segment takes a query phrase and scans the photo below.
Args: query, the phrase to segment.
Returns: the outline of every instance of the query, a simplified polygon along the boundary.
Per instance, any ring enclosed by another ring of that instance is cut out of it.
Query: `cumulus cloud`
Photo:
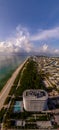
[[[32,46],[33,46],[29,39],[29,33],[26,28],[24,28],[20,26],[19,25],[16,29],[15,37],[14,35],[13,38],[11,38],[5,41],[1,42],[0,43],[0,52],[5,53],[11,53],[24,52],[31,52],[32,50]]]
[[[27,28],[23,27],[19,25],[19,26],[16,27],[15,35],[10,38],[7,40],[0,42],[0,54],[3,53],[10,53],[8,54],[13,53],[18,53],[25,52],[29,53],[34,52],[43,54],[41,53],[49,54],[47,53],[53,54],[51,53],[58,55],[59,55],[59,49],[54,49],[50,47],[46,42],[45,44],[45,40],[48,40],[50,38],[58,38],[59,40],[59,27],[53,28],[55,29],[44,30],[40,30],[39,33],[38,33],[34,35],[30,35],[30,34]],[[34,41],[39,41],[39,43],[42,39],[43,43],[43,45],[42,43],[40,47],[40,43],[37,47],[36,44],[35,46],[36,42],[34,44]]]
[[[59,49],[55,49],[50,46],[46,43],[42,45],[38,48],[37,47],[36,53],[37,51],[40,55],[40,53],[43,54],[48,54],[55,55],[59,55]]]
[[[55,28],[46,30],[42,30],[40,31],[36,34],[32,36],[31,35],[31,40],[34,41],[42,40],[46,40],[50,38],[58,38],[59,40],[59,27],[57,27]]]
[[[48,53],[50,49],[48,45],[48,44],[45,43],[42,45],[38,48],[37,47],[37,52],[42,54],[43,53]]]

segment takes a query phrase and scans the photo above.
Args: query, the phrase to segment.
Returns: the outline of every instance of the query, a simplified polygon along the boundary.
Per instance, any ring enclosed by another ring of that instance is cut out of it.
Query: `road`
[[[16,70],[12,75],[11,78],[7,81],[6,85],[5,85],[0,93],[0,110],[1,110],[6,99],[11,89],[11,87],[12,87],[15,80],[19,72],[28,59],[28,57]]]

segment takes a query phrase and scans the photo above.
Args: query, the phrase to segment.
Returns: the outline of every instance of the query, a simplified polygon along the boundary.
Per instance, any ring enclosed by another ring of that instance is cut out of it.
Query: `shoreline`
[[[28,59],[28,56],[25,61],[14,71],[12,75],[2,89],[0,93],[0,110],[1,110],[6,99],[9,93],[14,82],[17,76],[21,69],[24,65]]]

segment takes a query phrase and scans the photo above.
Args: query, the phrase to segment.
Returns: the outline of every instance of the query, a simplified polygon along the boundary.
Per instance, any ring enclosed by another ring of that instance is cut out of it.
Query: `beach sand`
[[[17,76],[21,69],[24,65],[28,59],[28,57],[16,70],[12,75],[11,77],[7,82],[3,88],[0,93],[0,110],[1,110],[8,95],[11,89],[11,87],[12,87],[15,80]]]

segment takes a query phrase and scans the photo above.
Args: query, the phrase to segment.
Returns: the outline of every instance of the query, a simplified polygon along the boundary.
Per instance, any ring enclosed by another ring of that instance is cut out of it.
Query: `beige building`
[[[39,112],[45,110],[47,107],[47,103],[48,95],[46,91],[38,89],[36,90],[37,89],[32,90],[34,89],[31,89],[24,91],[23,95],[23,99],[24,109],[27,111],[34,111]]]

